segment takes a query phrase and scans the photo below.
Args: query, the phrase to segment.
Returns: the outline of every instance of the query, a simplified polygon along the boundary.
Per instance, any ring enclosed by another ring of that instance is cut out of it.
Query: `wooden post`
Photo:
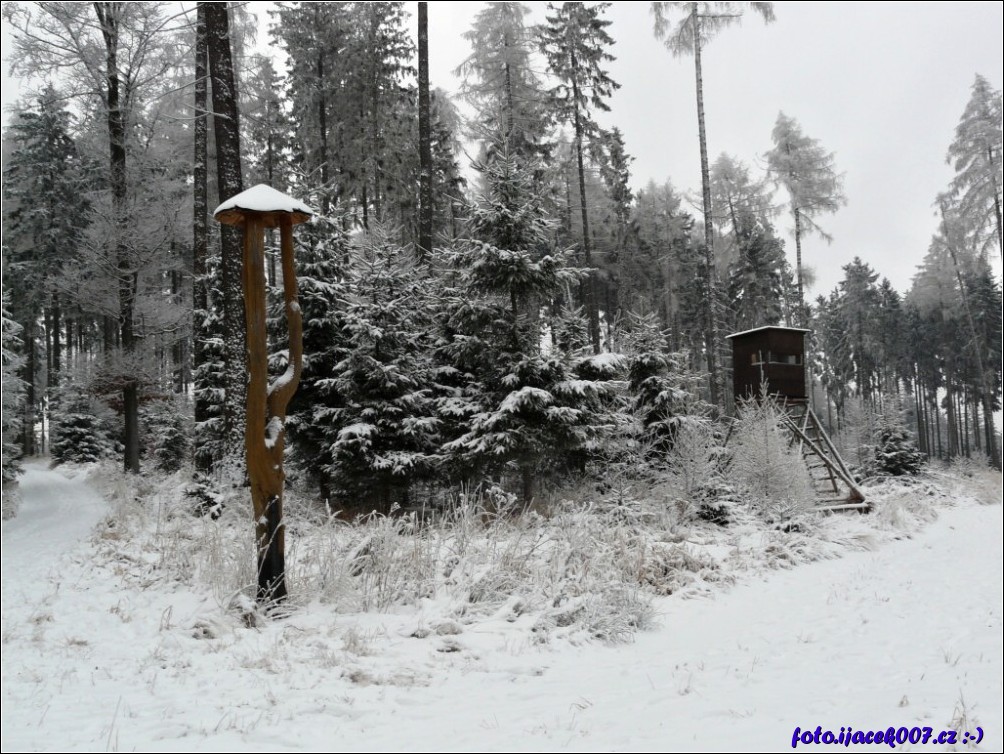
[[[243,283],[249,381],[247,391],[245,434],[246,457],[256,532],[257,570],[257,600],[264,605],[284,601],[287,594],[284,575],[284,527],[283,516],[285,420],[288,405],[297,388],[302,370],[302,321],[293,256],[292,225],[309,219],[312,210],[263,184],[240,194],[221,205],[214,214],[219,222],[243,226]],[[268,347],[266,322],[265,229],[280,227],[283,288],[288,334],[288,363],[284,373],[270,382],[268,372]]]

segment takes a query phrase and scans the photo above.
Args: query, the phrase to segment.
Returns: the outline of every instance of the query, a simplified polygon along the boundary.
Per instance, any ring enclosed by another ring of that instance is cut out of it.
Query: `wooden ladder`
[[[809,471],[815,493],[817,510],[852,510],[869,511],[871,507],[855,483],[852,475],[815,414],[807,403],[791,403],[784,405],[784,423],[792,433],[792,446],[796,443]]]

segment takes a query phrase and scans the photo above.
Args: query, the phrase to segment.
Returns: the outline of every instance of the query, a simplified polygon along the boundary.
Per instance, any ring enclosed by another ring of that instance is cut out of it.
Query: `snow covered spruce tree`
[[[87,390],[82,384],[68,383],[59,396],[59,407],[50,429],[50,454],[56,464],[75,462],[86,463],[100,460],[110,455],[113,450],[113,442],[108,436],[95,404],[87,395]]]
[[[303,365],[299,387],[290,402],[287,417],[287,429],[291,448],[295,451],[292,459],[317,486],[321,499],[331,499],[334,482],[331,478],[330,428],[323,419],[345,404],[334,383],[335,368],[346,356],[345,339],[343,334],[346,293],[345,268],[349,252],[347,235],[342,229],[341,218],[319,215],[309,224],[303,225],[297,238],[297,267],[300,305],[303,313]]]
[[[615,59],[606,49],[614,43],[606,29],[611,22],[602,18],[610,3],[587,4],[580,2],[564,2],[559,7],[549,3],[550,14],[541,30],[541,49],[547,59],[550,71],[559,82],[549,95],[556,120],[572,126],[574,134],[574,148],[577,170],[581,227],[581,240],[586,266],[593,267],[584,161],[584,140],[594,146],[602,131],[592,116],[592,110],[610,110],[606,101],[619,86],[601,66]],[[594,274],[590,270],[583,291],[591,339],[594,353],[599,353],[601,344],[599,318],[598,288]]]
[[[322,449],[321,464],[333,505],[358,507],[389,512],[395,504],[407,505],[413,485],[428,478],[433,470],[438,438],[432,363],[434,315],[428,282],[409,250],[389,240],[388,234],[377,229],[353,244],[343,286],[345,306],[340,313],[339,353],[328,352],[334,364],[324,378],[315,372],[315,389],[329,399],[314,408],[312,421]]]
[[[972,94],[956,128],[955,139],[949,147],[947,159],[957,171],[950,188],[952,196],[959,201],[959,214],[966,218],[972,246],[985,258],[992,250],[995,240],[998,255],[1004,243],[1002,239],[1001,161],[1002,157],[1002,98],[1000,90],[995,90],[983,76],[977,74],[972,87]]]
[[[2,350],[0,354],[2,365],[2,471],[3,493],[3,519],[11,517],[16,513],[17,505],[16,499],[10,488],[21,470],[20,465],[21,448],[19,444],[21,429],[22,405],[24,401],[25,387],[18,374],[25,361],[17,350],[21,343],[18,335],[22,328],[8,314],[8,292],[4,288],[2,299]]]
[[[631,354],[629,358],[629,388],[634,400],[633,408],[640,425],[639,440],[653,451],[649,461],[658,464],[667,460],[668,454],[673,448],[682,427],[689,422],[702,422],[709,414],[711,407],[700,398],[701,386],[704,376],[689,370],[687,353],[671,352],[667,349],[668,335],[658,327],[656,315],[634,316],[627,338]]]
[[[609,381],[577,379],[566,356],[541,351],[539,302],[552,300],[565,282],[581,279],[581,271],[567,267],[564,254],[550,249],[547,221],[533,179],[535,165],[522,161],[501,141],[497,142],[492,161],[475,165],[483,177],[485,190],[470,207],[470,238],[444,256],[458,274],[459,285],[451,291],[443,319],[445,338],[438,352],[453,375],[454,393],[440,402],[440,416],[454,437],[442,447],[450,470],[460,481],[516,473],[524,506],[532,502],[542,474],[553,478],[565,470],[584,465],[592,442],[603,430],[603,399],[610,389]]]
[[[874,464],[877,472],[894,476],[914,475],[919,473],[925,462],[924,455],[920,452],[912,435],[897,415],[881,417],[877,425],[874,447]]]

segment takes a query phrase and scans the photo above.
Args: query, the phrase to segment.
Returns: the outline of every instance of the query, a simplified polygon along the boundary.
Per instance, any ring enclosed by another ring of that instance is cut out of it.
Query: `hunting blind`
[[[821,510],[870,509],[849,470],[809,404],[805,364],[805,335],[810,330],[788,327],[766,326],[729,335],[733,349],[733,384],[736,401],[751,400],[774,400],[782,409],[785,427],[791,432],[791,445],[796,443],[809,471],[816,495],[816,507]]]

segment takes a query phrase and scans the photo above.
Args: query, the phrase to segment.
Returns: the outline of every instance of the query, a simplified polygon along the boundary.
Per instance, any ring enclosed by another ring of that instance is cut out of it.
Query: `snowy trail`
[[[888,543],[875,551],[848,551],[845,557],[766,574],[704,599],[660,598],[660,626],[625,646],[533,644],[526,624],[492,620],[466,626],[458,636],[411,638],[424,617],[412,610],[346,615],[314,602],[289,618],[249,630],[220,617],[219,606],[184,585],[145,580],[143,563],[112,560],[95,570],[80,567],[95,551],[73,550],[105,510],[99,495],[39,468],[25,481],[25,518],[4,529],[3,750],[68,750],[119,749],[209,751],[260,750],[556,751],[790,750],[793,728],[874,730],[906,726],[986,731],[980,751],[1000,751],[1004,726],[1002,619],[1004,507],[967,504],[938,510],[939,518],[913,537]],[[36,596],[11,608],[7,564],[38,581]],[[66,550],[63,581],[45,577]],[[895,751],[951,750],[944,746],[906,745]],[[875,745],[850,749],[891,750]]]
[[[48,575],[63,556],[87,539],[108,508],[107,502],[97,493],[80,480],[69,479],[60,472],[48,469],[43,461],[25,463],[24,473],[20,480],[22,503],[17,517],[3,523],[0,562],[2,569],[2,585],[6,602],[8,590],[20,584],[31,586],[35,581]]]

